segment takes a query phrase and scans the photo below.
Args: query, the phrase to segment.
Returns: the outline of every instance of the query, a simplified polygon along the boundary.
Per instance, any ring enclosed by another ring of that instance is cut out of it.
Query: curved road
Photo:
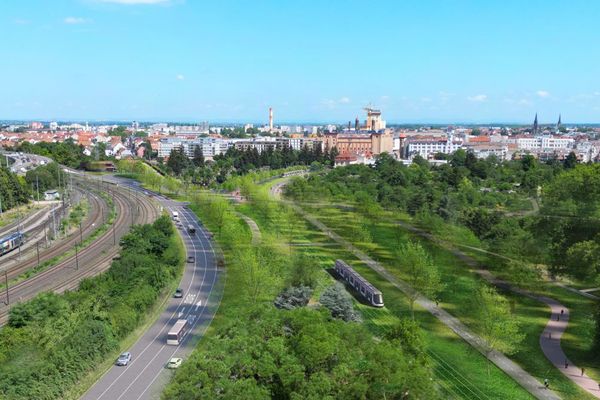
[[[94,384],[82,398],[86,400],[134,400],[159,398],[161,392],[173,373],[164,367],[171,357],[181,357],[185,359],[192,351],[197,341],[202,335],[212,320],[218,308],[222,293],[221,276],[222,272],[218,270],[216,253],[211,242],[211,236],[187,207],[179,202],[173,201],[159,195],[154,196],[169,212],[178,211],[184,228],[190,224],[195,226],[197,234],[189,234],[186,228],[178,230],[183,239],[189,256],[195,256],[195,263],[186,263],[184,274],[179,286],[185,292],[182,299],[171,298],[160,316],[135,344],[129,350],[132,354],[132,360],[128,366],[124,367],[113,366]],[[179,346],[166,345],[166,335],[179,318],[187,318],[192,327]],[[138,185],[132,184],[136,190],[143,191]]]

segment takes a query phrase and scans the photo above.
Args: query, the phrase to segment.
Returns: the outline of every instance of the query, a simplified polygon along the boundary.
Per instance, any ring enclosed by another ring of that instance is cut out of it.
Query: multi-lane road
[[[172,375],[172,371],[164,367],[171,357],[187,358],[198,340],[212,320],[220,302],[222,290],[221,270],[218,269],[216,255],[209,232],[203,227],[192,212],[182,203],[173,201],[159,195],[154,195],[161,205],[170,212],[178,211],[183,227],[178,230],[184,241],[188,256],[195,256],[195,263],[187,263],[179,286],[183,291],[183,298],[171,298],[158,318],[136,343],[130,348],[125,350],[132,352],[132,361],[125,367],[112,366],[82,398],[86,400],[134,400],[159,398],[160,393]],[[167,333],[177,320],[184,317],[192,327],[180,345],[176,346],[166,344]],[[134,183],[112,178],[139,191],[147,192]],[[193,225],[196,229],[196,234],[188,233],[187,225]]]

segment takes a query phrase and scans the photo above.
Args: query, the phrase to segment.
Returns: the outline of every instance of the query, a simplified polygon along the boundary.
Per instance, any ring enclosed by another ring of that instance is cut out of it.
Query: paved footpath
[[[261,233],[259,228],[256,222],[252,219],[244,214],[237,212],[239,213],[235,213],[244,220],[249,227],[250,228],[252,237],[251,242],[252,245],[256,245],[260,243],[261,241]]]
[[[419,235],[427,238],[446,248],[468,265],[473,268],[475,273],[479,274],[484,279],[494,285],[530,298],[548,305],[551,310],[550,318],[544,330],[540,336],[539,342],[543,353],[554,366],[581,388],[596,398],[600,398],[600,384],[582,372],[580,367],[575,366],[567,357],[561,347],[560,340],[568,325],[569,317],[569,309],[550,297],[536,295],[535,293],[514,286],[507,282],[495,277],[490,271],[479,268],[478,262],[470,256],[455,248],[451,244],[436,238],[431,234],[420,229],[404,223],[398,223],[404,227]],[[592,295],[573,289],[580,294],[597,299],[597,296]],[[562,285],[565,289],[572,289]],[[560,315],[562,310],[564,315]]]
[[[473,332],[454,316],[436,306],[435,302],[420,295],[415,302],[432,314],[464,340],[495,364],[499,368],[516,381],[537,399],[548,400],[556,400],[561,398],[555,392],[544,388],[543,384],[538,381],[531,375],[503,354],[495,351],[488,352],[484,340]],[[294,209],[308,221],[332,239],[340,244],[362,261],[370,268],[375,271],[404,293],[410,294],[415,292],[410,285],[394,276],[379,263],[358,249],[349,242],[331,230],[327,226],[295,204],[289,203]]]
[[[561,304],[555,300],[547,297],[537,297],[538,300],[547,304],[552,309],[551,318],[547,324],[540,338],[540,345],[546,357],[566,376],[573,381],[579,386],[595,397],[600,399],[600,387],[598,383],[584,373],[567,358],[561,347],[560,340],[562,335],[566,329],[569,319],[569,310]]]

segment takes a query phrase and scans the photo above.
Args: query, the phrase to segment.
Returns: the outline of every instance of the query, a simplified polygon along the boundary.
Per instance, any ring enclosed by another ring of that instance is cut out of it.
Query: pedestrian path
[[[436,305],[434,301],[420,295],[415,302],[433,315],[502,370],[516,381],[537,399],[546,400],[557,400],[561,398],[554,392],[545,388],[543,384],[538,381],[531,375],[503,354],[495,351],[488,352],[484,340],[469,329],[458,319]],[[397,288],[408,295],[414,293],[412,287],[389,272],[378,262],[374,260],[337,234],[316,218],[305,211],[297,205],[290,203],[291,207],[313,225],[319,229],[332,239],[340,244]]]
[[[489,270],[479,268],[477,261],[470,256],[455,248],[449,243],[439,240],[429,233],[404,223],[398,223],[406,228],[419,235],[434,241],[439,244],[444,246],[456,256],[472,268],[474,272],[493,285],[517,293],[548,305],[551,310],[550,318],[539,340],[542,351],[548,360],[566,376],[584,390],[595,397],[600,399],[600,387],[598,383],[584,373],[567,358],[561,347],[560,340],[568,325],[569,317],[569,310],[557,301],[545,296],[539,296],[529,291],[514,286],[507,282],[495,277]],[[598,297],[557,283],[557,285],[576,292],[587,297],[598,299]],[[561,310],[564,311],[561,317]]]
[[[551,309],[551,317],[546,326],[540,338],[540,345],[546,357],[566,376],[573,381],[579,386],[595,397],[600,399],[600,388],[599,384],[587,375],[581,368],[574,365],[566,356],[561,347],[561,338],[567,327],[569,320],[569,310],[561,304],[555,300],[547,297],[537,297],[537,300],[541,301],[548,305]]]
[[[259,228],[255,221],[249,217],[244,214],[237,212],[236,214],[244,220],[250,228],[252,237],[251,242],[252,245],[256,245],[260,243],[261,239],[261,233]]]

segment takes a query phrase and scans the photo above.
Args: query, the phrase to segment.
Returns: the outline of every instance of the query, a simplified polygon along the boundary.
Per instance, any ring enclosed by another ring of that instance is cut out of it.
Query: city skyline
[[[282,4],[276,2],[208,4],[179,0],[65,0],[53,2],[30,1],[1,5],[0,35],[6,39],[3,48],[10,61],[3,64],[0,80],[4,96],[0,97],[0,120],[102,120],[251,122],[268,123],[268,107],[274,107],[274,122],[346,122],[355,118],[368,103],[382,109],[389,123],[531,123],[537,111],[541,124],[554,123],[562,113],[564,123],[600,123],[600,85],[593,67],[600,59],[592,50],[599,36],[594,30],[594,17],[600,10],[600,4],[581,2],[491,2],[459,1],[440,3],[429,1],[411,5],[381,2],[367,6],[361,2]]]

